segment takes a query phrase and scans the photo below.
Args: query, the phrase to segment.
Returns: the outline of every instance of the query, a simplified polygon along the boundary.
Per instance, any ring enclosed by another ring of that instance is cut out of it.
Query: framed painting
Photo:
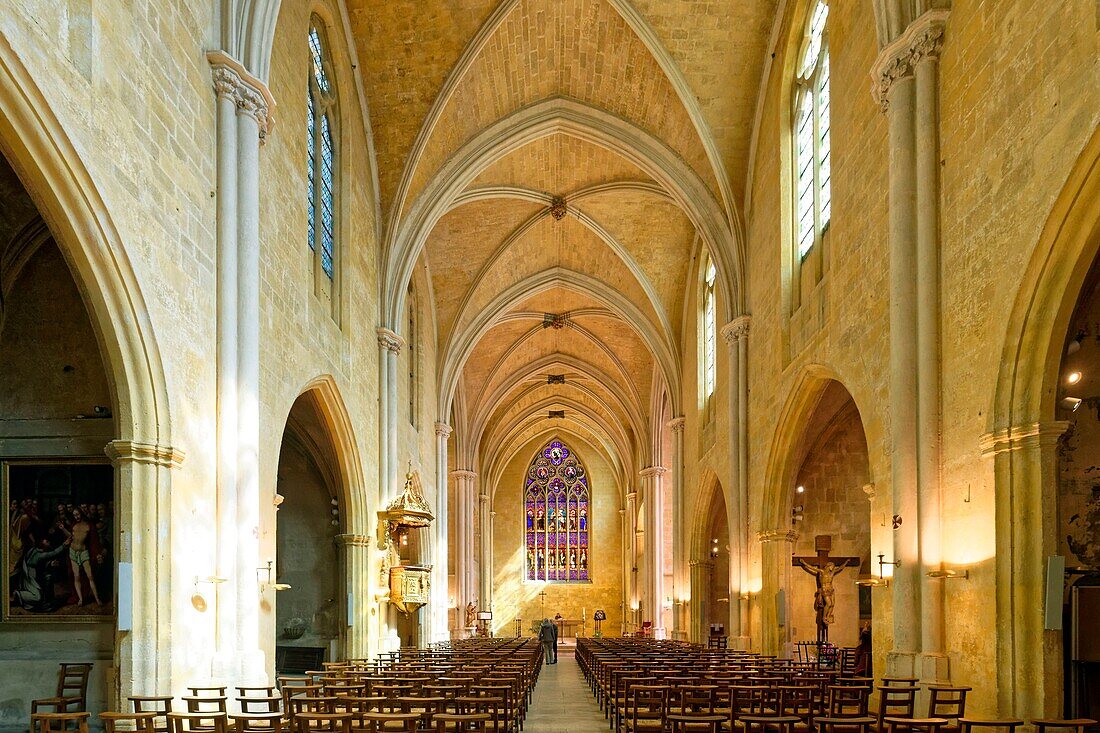
[[[3,580],[3,620],[9,622],[96,622],[114,619],[115,574],[114,491],[113,467],[104,459],[12,459],[1,464],[4,514],[2,555],[6,569]]]

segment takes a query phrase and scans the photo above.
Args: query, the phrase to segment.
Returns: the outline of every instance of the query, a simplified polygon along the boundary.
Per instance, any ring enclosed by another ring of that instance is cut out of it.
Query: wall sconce
[[[275,582],[274,573],[273,560],[269,559],[264,567],[257,568],[257,579],[260,584],[261,592],[266,591],[269,587],[276,591],[290,590],[292,587],[288,584]],[[261,577],[262,572],[265,576]]]
[[[190,600],[193,608],[201,613],[206,611],[208,607],[207,601],[200,591],[199,584],[211,584],[215,586],[215,593],[217,585],[227,581],[226,577],[212,576],[201,577],[195,575],[193,583],[193,593]]]
[[[940,569],[926,572],[926,576],[931,578],[950,579],[954,578],[963,579],[969,579],[969,569],[960,570],[941,565]]]

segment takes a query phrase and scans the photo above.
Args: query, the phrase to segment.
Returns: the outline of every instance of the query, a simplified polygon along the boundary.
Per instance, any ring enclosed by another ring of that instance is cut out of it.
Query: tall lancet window
[[[320,269],[330,282],[335,279],[336,247],[336,198],[338,187],[336,176],[336,109],[337,97],[323,24],[317,16],[312,16],[308,36],[311,65],[308,87],[307,122],[308,144],[308,243],[319,262]]]
[[[826,31],[828,5],[825,0],[816,0],[811,10],[802,46],[794,86],[793,142],[795,168],[794,177],[794,201],[796,246],[798,255],[804,257],[821,241],[829,226],[831,210],[830,175],[830,109],[828,37]]]
[[[530,464],[525,483],[526,579],[565,582],[589,582],[591,516],[590,489],[586,469],[570,448],[560,440],[554,439],[545,445]]]
[[[705,261],[705,266],[702,287],[702,324],[701,333],[702,377],[702,392],[704,411],[708,419],[713,415],[712,400],[716,387],[717,314],[716,309],[716,268],[713,261],[708,256]]]

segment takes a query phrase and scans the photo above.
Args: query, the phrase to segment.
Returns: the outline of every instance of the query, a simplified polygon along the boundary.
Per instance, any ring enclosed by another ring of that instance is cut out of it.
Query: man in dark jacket
[[[556,664],[556,630],[553,623],[548,619],[544,619],[539,630],[539,639],[542,645],[545,659],[547,660],[547,664]]]

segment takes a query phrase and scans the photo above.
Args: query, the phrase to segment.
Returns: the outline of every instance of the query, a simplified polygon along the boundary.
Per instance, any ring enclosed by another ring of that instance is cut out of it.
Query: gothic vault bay
[[[610,657],[666,653],[704,668],[759,665],[907,683],[921,717],[944,686],[965,692],[966,718],[1100,718],[1100,348],[1100,7],[1084,0],[155,0],[10,0],[0,11],[0,530],[0,732],[29,729],[32,711],[86,712],[93,729],[151,696],[172,697],[178,713],[205,695],[237,715],[239,686],[294,714],[290,677],[398,673],[430,660],[550,662],[534,641],[550,620],[563,661],[593,672]],[[571,690],[572,667],[557,667],[548,690]],[[606,726],[590,704],[575,713]]]

